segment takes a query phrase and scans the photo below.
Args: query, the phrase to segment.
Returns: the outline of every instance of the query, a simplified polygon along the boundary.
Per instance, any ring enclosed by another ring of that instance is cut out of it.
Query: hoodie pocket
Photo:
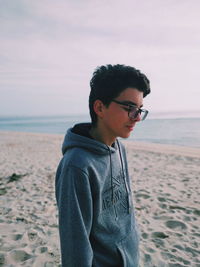
[[[129,234],[126,238],[120,241],[117,246],[117,249],[122,259],[123,265],[123,267],[138,267],[139,265],[139,238],[138,234],[136,230],[133,231],[133,232]]]

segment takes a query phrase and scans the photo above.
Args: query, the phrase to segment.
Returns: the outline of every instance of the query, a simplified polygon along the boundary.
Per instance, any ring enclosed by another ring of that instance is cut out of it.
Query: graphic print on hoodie
[[[112,146],[108,146],[102,143],[88,137],[86,134],[82,135],[75,133],[70,128],[65,137],[63,145],[63,157],[59,165],[56,176],[56,196],[59,212],[59,224],[61,247],[62,261],[63,267],[72,266],[88,266],[100,267],[119,266],[134,267],[138,266],[138,236],[133,207],[131,198],[131,194],[125,150],[121,143],[117,140]],[[89,124],[81,124],[78,126],[86,130],[91,126]]]

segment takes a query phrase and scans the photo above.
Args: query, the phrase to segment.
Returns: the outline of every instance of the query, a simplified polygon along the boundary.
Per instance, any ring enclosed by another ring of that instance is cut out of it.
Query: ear
[[[96,100],[93,105],[93,108],[98,117],[102,118],[103,117],[104,105],[101,100]]]

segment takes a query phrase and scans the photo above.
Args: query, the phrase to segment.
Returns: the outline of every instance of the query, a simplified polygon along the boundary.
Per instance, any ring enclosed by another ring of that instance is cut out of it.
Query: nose
[[[141,121],[141,115],[139,111],[136,118],[136,120],[137,122]]]
[[[137,122],[141,121],[141,115],[139,111],[136,116],[137,117],[131,118],[132,121]]]

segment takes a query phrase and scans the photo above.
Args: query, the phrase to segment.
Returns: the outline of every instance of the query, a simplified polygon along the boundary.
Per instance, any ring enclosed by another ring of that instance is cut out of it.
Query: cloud
[[[63,94],[71,99],[69,105],[76,102],[78,89],[81,97],[85,100],[89,90],[89,80],[96,65],[121,63],[135,66],[145,72],[150,78],[152,85],[152,95],[147,102],[154,108],[160,109],[177,108],[177,100],[173,100],[173,94],[180,96],[180,92],[189,97],[188,87],[195,88],[200,57],[200,37],[199,32],[200,28],[199,13],[200,2],[196,0],[190,1],[175,1],[169,0],[162,2],[158,0],[146,1],[132,1],[110,0],[94,1],[90,0],[84,1],[58,1],[50,0],[36,1],[14,0],[6,1],[0,0],[0,60],[1,64],[0,71],[0,89],[4,96],[4,102],[10,98],[6,91],[15,89],[16,95],[23,94],[23,100],[27,97],[30,107],[32,104],[28,94],[34,91],[33,98],[34,104],[40,94],[48,98],[48,102],[53,102],[57,93],[56,101],[63,101],[58,97]],[[191,102],[198,108],[196,95]],[[184,108],[187,99],[184,97],[182,108]],[[167,92],[170,101],[165,101]]]

